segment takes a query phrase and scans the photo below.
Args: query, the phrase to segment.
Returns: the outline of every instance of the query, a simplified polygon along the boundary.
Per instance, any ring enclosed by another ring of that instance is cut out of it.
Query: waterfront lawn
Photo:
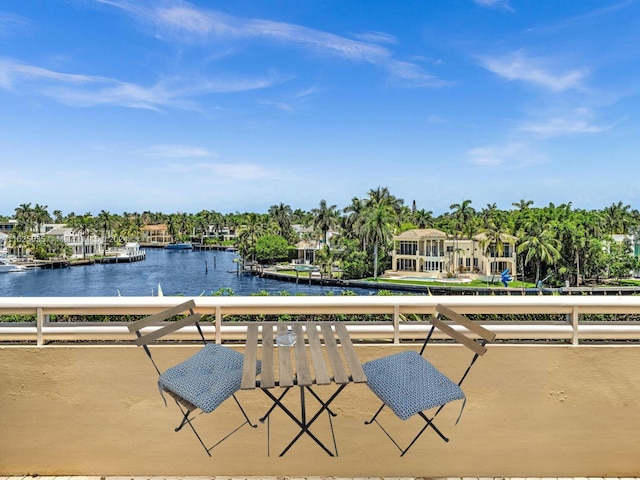
[[[504,288],[503,284],[498,280],[492,283],[478,280],[473,280],[470,282],[456,282],[452,281],[442,282],[424,280],[409,279],[411,280],[380,278],[376,279],[372,278],[365,278],[364,281],[380,283],[397,284],[403,284],[446,287],[448,286],[465,287]],[[508,288],[534,288],[535,284],[531,282],[512,281],[508,283]],[[496,279],[500,278],[497,275]]]

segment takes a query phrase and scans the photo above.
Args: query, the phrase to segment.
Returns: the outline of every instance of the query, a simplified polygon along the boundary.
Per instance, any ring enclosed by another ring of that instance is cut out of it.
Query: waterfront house
[[[316,252],[323,247],[323,243],[319,240],[302,240],[297,243],[295,247],[297,251],[296,263],[303,264],[313,264],[315,261]]]
[[[83,237],[82,233],[69,227],[62,226],[58,226],[48,230],[45,235],[54,237],[63,242],[72,249],[72,256],[77,258],[87,256],[100,255],[103,251],[103,239],[100,235],[92,234]]]
[[[7,234],[12,232],[16,227],[17,223],[17,221],[12,219],[6,222],[0,222],[0,232],[7,233]]]
[[[167,224],[159,224],[155,225],[145,225],[142,230],[141,244],[145,246],[163,246],[174,242],[174,238],[168,231]]]
[[[419,276],[442,277],[461,275],[472,277],[494,275],[499,274],[508,268],[511,276],[515,278],[517,266],[516,257],[516,249],[517,237],[505,234],[501,235],[501,248],[494,242],[488,241],[485,233],[481,233],[472,238],[456,237],[436,229],[411,229],[393,237],[392,268],[386,273],[391,275],[404,274],[415,274]]]

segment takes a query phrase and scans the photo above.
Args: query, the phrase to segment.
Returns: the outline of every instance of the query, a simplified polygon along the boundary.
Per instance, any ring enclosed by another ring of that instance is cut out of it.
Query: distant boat
[[[4,259],[0,259],[0,273],[18,272],[27,270],[25,269],[27,268],[23,266],[10,263],[9,261]]]
[[[193,248],[192,244],[188,242],[184,242],[182,243],[175,243],[169,244],[164,247],[167,250],[192,250]]]

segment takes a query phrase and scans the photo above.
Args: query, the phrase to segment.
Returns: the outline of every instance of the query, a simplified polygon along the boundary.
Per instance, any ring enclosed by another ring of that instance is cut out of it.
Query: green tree
[[[554,233],[549,227],[549,225],[543,225],[536,222],[527,226],[525,237],[518,247],[518,252],[526,252],[524,260],[525,264],[529,264],[530,262],[534,262],[536,268],[535,283],[537,286],[540,278],[540,268],[543,263],[547,263],[553,266],[561,256],[559,250],[560,244]]]
[[[80,216],[73,217],[68,223],[68,226],[71,227],[74,233],[79,233],[82,238],[82,243],[83,259],[86,259],[86,242],[87,238],[94,234],[96,230],[95,225],[94,219],[89,212],[85,214]]]
[[[95,220],[95,224],[96,228],[102,232],[103,236],[103,253],[106,257],[106,252],[108,243],[108,239],[110,234],[114,228],[116,221],[116,216],[112,215],[108,211],[102,210],[98,215]]]
[[[256,242],[266,231],[265,223],[262,219],[261,216],[255,213],[249,213],[243,226],[239,228],[238,234],[239,250],[244,259],[248,257],[255,261],[256,259]]]
[[[384,254],[386,254],[386,247],[390,242],[393,234],[393,230],[397,220],[397,214],[394,209],[393,202],[382,200],[375,203],[371,203],[367,206],[361,231],[362,237],[368,242],[373,244],[373,270],[374,280],[378,275],[379,253],[380,244],[385,248]]]
[[[291,239],[291,219],[293,213],[290,206],[281,203],[278,205],[274,205],[269,208],[268,214],[271,219],[278,225],[279,231],[280,236],[286,239]]]
[[[52,219],[47,210],[48,206],[43,206],[39,204],[36,204],[33,209],[32,213],[32,217],[33,221],[36,225],[37,233],[41,233],[41,228],[44,223],[51,222]]]
[[[330,230],[338,225],[339,214],[336,205],[328,206],[326,200],[322,199],[318,208],[316,209],[312,209],[312,214],[314,215],[313,226],[321,232],[324,239],[324,243],[328,246],[328,232]]]
[[[286,239],[279,235],[262,235],[256,240],[255,249],[256,260],[261,263],[273,263],[277,261],[286,260],[289,258],[290,251],[290,247]]]

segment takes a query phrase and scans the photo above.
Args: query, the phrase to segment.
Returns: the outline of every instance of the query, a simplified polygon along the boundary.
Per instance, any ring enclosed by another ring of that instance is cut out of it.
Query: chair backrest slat
[[[130,323],[128,326],[129,332],[136,332],[144,327],[156,325],[163,321],[189,310],[193,310],[195,308],[195,304],[194,300],[190,300],[181,304],[166,310],[164,310],[155,314],[144,318],[135,322]]]
[[[455,330],[449,325],[445,323],[438,318],[435,315],[430,318],[430,322],[437,327],[441,331],[449,336],[453,339],[462,344],[473,351],[478,355],[482,355],[486,352],[486,348],[467,336],[462,333]]]
[[[200,321],[201,316],[198,312],[185,318],[174,322],[169,323],[161,328],[140,336],[134,341],[138,345],[147,345],[154,342],[160,338],[166,335],[182,328]]]
[[[472,321],[466,317],[443,305],[436,305],[436,311],[471,331],[488,342],[494,341],[496,336],[495,334],[478,324]]]

